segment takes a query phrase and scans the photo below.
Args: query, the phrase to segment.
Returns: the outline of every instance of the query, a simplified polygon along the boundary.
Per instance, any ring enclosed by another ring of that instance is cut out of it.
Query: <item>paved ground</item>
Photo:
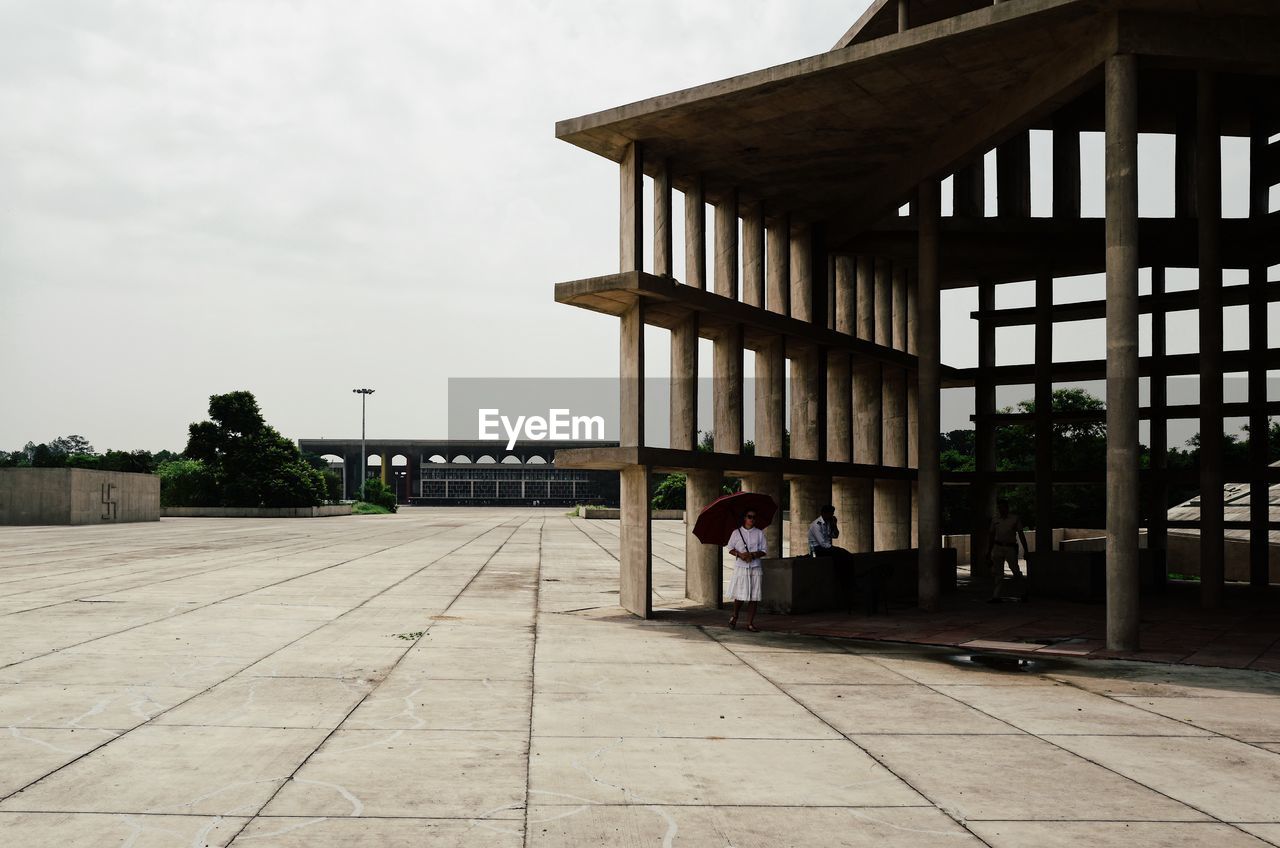
[[[267,846],[576,845],[1227,846],[1280,844],[1280,676],[1257,671],[1066,660],[1009,671],[967,661],[954,650],[631,621],[616,610],[616,525],[539,511],[411,510],[399,516],[280,521],[186,519],[110,528],[0,528],[0,776],[0,844],[19,846]],[[656,590],[667,600],[680,596],[678,533],[659,528]]]

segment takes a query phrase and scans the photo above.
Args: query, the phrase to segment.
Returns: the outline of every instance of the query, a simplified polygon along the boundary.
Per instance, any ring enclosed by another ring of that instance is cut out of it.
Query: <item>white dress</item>
[[[735,565],[729,588],[729,595],[733,601],[761,601],[762,568],[761,560],[757,559],[748,563],[735,557],[734,561]],[[742,551],[755,552],[766,552],[767,548],[764,532],[757,528],[738,528],[731,536],[728,547]]]

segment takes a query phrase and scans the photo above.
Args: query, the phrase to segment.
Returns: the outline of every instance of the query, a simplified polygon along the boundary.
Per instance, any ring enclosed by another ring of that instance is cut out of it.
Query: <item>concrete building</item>
[[[65,525],[110,524],[160,520],[160,478],[155,475],[68,468],[0,468],[0,525]]]
[[[377,477],[395,490],[401,503],[444,506],[483,505],[487,506],[609,504],[618,503],[618,486],[616,475],[587,470],[558,468],[553,461],[557,450],[573,445],[596,448],[616,446],[616,442],[564,441],[521,442],[508,451],[504,442],[473,440],[420,440],[366,439],[365,479]],[[361,439],[299,439],[299,449],[306,453],[337,458],[329,464],[343,475],[345,497],[353,497],[362,483],[360,472]]]
[[[1266,369],[1280,367],[1280,352],[1267,345],[1267,306],[1278,299],[1267,270],[1280,260],[1280,218],[1270,210],[1271,190],[1279,180],[1280,4],[1262,0],[879,0],[826,54],[558,123],[557,137],[620,165],[620,272],[556,286],[556,300],[620,319],[621,446],[560,451],[557,466],[619,470],[622,502],[621,604],[639,616],[651,614],[648,479],[654,471],[687,471],[690,515],[714,496],[723,474],[742,476],[750,488],[777,494],[789,485],[793,514],[808,515],[828,499],[845,515],[845,545],[856,551],[920,548],[919,604],[933,610],[939,601],[942,484],[968,485],[983,528],[998,484],[1033,484],[1040,532],[1052,530],[1055,486],[1095,485],[1106,498],[1108,642],[1115,649],[1136,649],[1139,618],[1139,533],[1146,516],[1156,564],[1167,545],[1167,421],[1196,417],[1205,436],[1196,484],[1212,500],[1232,481],[1265,488],[1278,479],[1258,438],[1248,468],[1224,468],[1221,435],[1225,418],[1245,417],[1259,434],[1278,405],[1266,398]],[[1056,382],[1106,379],[1107,467],[1066,473],[1053,467],[1051,393]],[[976,396],[977,472],[943,478],[939,464],[940,392],[946,387],[971,388]],[[643,430],[646,325],[671,331],[672,444],[650,446]],[[1161,133],[1176,138],[1175,213],[1166,219],[1139,216],[1138,134]],[[977,289],[980,364],[950,369],[940,359],[941,291],[965,286]],[[693,450],[698,339],[714,343],[716,454]],[[1250,217],[1224,220],[1222,138],[1248,139]],[[1221,503],[1205,505],[1202,533],[1203,604],[1217,607],[1224,591]],[[1055,325],[1105,318],[1106,359],[1054,361]],[[1033,423],[1038,435],[1035,468],[997,473],[994,430],[1012,423]],[[1105,133],[1104,217],[1082,215],[1082,136]],[[709,606],[720,603],[720,559],[713,548],[687,546],[688,597]],[[996,365],[997,328],[1034,327],[1032,364]],[[1259,498],[1245,524],[1253,537],[1251,579],[1267,585],[1268,505]],[[1199,311],[1199,353],[1168,355],[1168,314]],[[1030,417],[997,415],[996,388],[1033,385],[1037,411]],[[1031,134],[1052,137],[1052,184],[1032,186]],[[1105,300],[1054,297],[1075,275],[1106,273]],[[1248,309],[1248,348],[1223,350],[1223,309]],[[1196,374],[1204,386],[1198,407],[1168,405],[1166,380]],[[997,309],[997,286],[1034,280],[1034,307]],[[683,195],[684,275],[676,279],[673,237],[674,194]],[[1223,373],[1247,373],[1249,401],[1224,404]],[[741,454],[743,404],[755,403],[756,454]],[[1198,291],[1167,290],[1168,268],[1198,269]],[[1151,420],[1152,468],[1140,471],[1139,420]],[[1032,217],[1033,190],[1052,192],[1051,217]],[[743,361],[754,356],[757,396],[743,398]],[[1248,284],[1224,288],[1224,268],[1246,271]],[[1139,353],[1139,324],[1150,321],[1150,355]],[[1140,380],[1150,380],[1150,403],[1140,406]],[[652,183],[653,209],[645,209],[646,179]],[[653,264],[643,262],[651,236]]]

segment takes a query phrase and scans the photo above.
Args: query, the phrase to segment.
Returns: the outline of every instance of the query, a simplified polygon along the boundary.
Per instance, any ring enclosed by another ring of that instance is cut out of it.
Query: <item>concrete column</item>
[[[790,220],[788,215],[779,215],[766,230],[766,297],[767,307],[770,311],[783,315],[790,315]]]
[[[997,148],[997,196],[998,214],[1002,217],[1030,217],[1031,211],[1030,148],[1030,135],[1024,130]]]
[[[871,341],[875,341],[875,260],[869,256],[858,256],[856,263],[855,296],[856,303],[855,308],[856,334],[857,338]]]
[[[1116,54],[1107,60],[1105,80],[1106,146],[1107,398],[1107,543],[1107,648],[1130,651],[1138,649],[1140,617],[1139,545],[1138,412],[1139,367],[1138,354],[1138,164],[1137,141],[1138,91],[1137,56]]]
[[[853,336],[857,332],[856,315],[856,306],[857,296],[855,280],[855,258],[847,255],[835,256],[834,290],[835,298],[835,328],[838,332]]]
[[[686,598],[702,608],[716,609],[720,607],[723,597],[723,549],[718,546],[702,544],[692,533],[696,517],[701,511],[719,496],[723,477],[719,471],[691,470],[686,473],[686,525],[685,558]]]
[[[731,189],[715,206],[715,242],[714,289],[716,294],[734,300],[738,298],[739,278],[737,192]]]
[[[790,251],[790,316],[805,321],[812,321],[814,316],[813,289],[813,278],[814,270],[812,260],[811,228],[806,224],[794,224],[792,228]]]
[[[882,416],[882,461],[885,466],[896,467],[907,467],[906,374],[903,369],[890,366],[883,366],[882,393],[883,397]]]
[[[910,482],[902,480],[877,480],[875,486],[875,545],[877,550],[901,550],[910,546]],[[906,400],[906,374],[900,367],[882,367],[882,462],[885,466],[906,467],[907,453]]]
[[[904,32],[910,27],[910,11],[909,0],[897,0],[898,26],[898,32]]]
[[[663,277],[673,277],[672,189],[669,160],[663,159],[656,167],[653,180],[654,188],[654,274]]]
[[[910,531],[911,489],[909,481],[879,479],[874,482],[874,549],[878,551],[887,550],[905,550],[910,548]]]
[[[697,443],[698,345],[698,313],[691,313],[671,328],[670,395],[670,447],[679,450],[695,450]]]
[[[763,309],[765,305],[765,243],[763,211],[760,203],[752,203],[745,206],[742,222],[742,256],[743,260],[742,295],[743,302]]]
[[[957,171],[953,183],[953,214],[958,217],[979,218],[985,215],[985,160],[980,156],[969,165]]]
[[[996,362],[996,329],[989,317],[980,317],[978,329],[978,371],[975,390],[975,472],[971,493],[973,510],[971,542],[971,584],[983,592],[990,587],[990,571],[982,557],[987,549],[989,525],[995,514],[996,489],[992,479],[996,469],[995,430],[991,417],[996,412],[996,388],[991,374]],[[995,307],[995,285],[988,281],[980,281],[978,287],[978,312],[980,316],[990,316]]]
[[[387,452],[383,451],[380,455],[380,475],[382,484],[385,486],[389,484],[390,469],[391,461]]]
[[[1036,547],[1037,553],[1050,551],[1052,546],[1053,512],[1053,429],[1052,402],[1053,322],[1053,278],[1041,275],[1036,281],[1035,320],[1035,459]]]
[[[882,460],[882,368],[878,362],[859,360],[853,364],[852,372],[854,399],[854,410],[853,462],[866,465],[880,465]]]
[[[685,237],[685,283],[695,288],[706,290],[707,286],[706,261],[706,211],[702,176],[696,176],[684,193]]]
[[[821,459],[819,417],[825,415],[820,396],[822,392],[819,364],[821,350],[816,345],[792,352],[791,361],[790,457],[801,459]]]
[[[627,447],[644,445],[644,325],[643,302],[638,300],[620,317],[620,446]]]
[[[714,339],[714,378],[713,382],[714,438],[714,448],[717,453],[738,454],[742,452],[743,438],[743,330],[741,325],[733,325]]]
[[[876,344],[885,347],[891,347],[893,326],[892,315],[892,265],[888,260],[876,259],[875,263],[874,292],[874,340]]]
[[[840,514],[841,538],[842,546],[854,553],[872,552],[874,548],[874,488],[872,478],[852,478],[841,481],[838,496],[833,484],[833,497],[839,500],[833,502]]]
[[[643,270],[643,155],[640,143],[632,142],[627,148],[620,166],[620,272]]]
[[[892,313],[892,327],[891,346],[897,350],[906,351],[909,318],[907,300],[908,270],[904,265],[893,268],[891,305]]]
[[[819,514],[820,508],[831,500],[832,485],[829,477],[807,476],[790,479],[790,551],[792,556],[803,556],[809,553],[807,538],[809,525]]]
[[[1221,606],[1225,583],[1224,549],[1223,333],[1223,278],[1220,243],[1221,195],[1221,133],[1216,80],[1210,72],[1200,71],[1197,78],[1197,136],[1195,157],[1199,260],[1199,283],[1200,447],[1199,468],[1200,508],[1200,582],[1202,606],[1209,610]]]
[[[1067,118],[1055,120],[1053,127],[1052,177],[1053,193],[1053,218],[1075,219],[1080,217],[1081,201],[1081,159],[1080,134],[1078,128]]]
[[[752,474],[742,478],[743,491],[755,492],[769,495],[780,508],[773,521],[768,527],[764,528],[767,549],[769,557],[779,557],[783,555],[783,522],[781,509],[784,481],[781,474]]]
[[[652,617],[651,520],[649,493],[649,468],[645,466],[627,466],[620,471],[620,527],[619,550],[620,583],[619,600],[621,606],[635,615],[646,619]]]
[[[831,462],[852,462],[852,405],[853,395],[850,353],[842,350],[827,351],[826,385],[818,390],[825,391],[826,407],[826,461]]]
[[[1165,358],[1167,351],[1167,307],[1164,298],[1166,287],[1166,273],[1164,267],[1153,267],[1152,273],[1151,351],[1150,402],[1151,413],[1149,442],[1151,478],[1149,487],[1150,503],[1148,510],[1148,549],[1155,561],[1156,572],[1162,582],[1167,580],[1169,485],[1167,474],[1168,444],[1167,378]]]
[[[1250,503],[1250,583],[1254,590],[1266,591],[1270,585],[1269,499],[1260,495],[1270,489],[1266,474],[1270,461],[1267,372],[1266,364],[1268,341],[1267,265],[1258,263],[1249,269],[1249,347],[1251,354],[1247,378],[1248,387],[1250,440],[1250,464],[1253,469]],[[1259,222],[1268,216],[1271,179],[1261,166],[1269,152],[1269,130],[1262,120],[1255,118],[1251,136],[1250,217]]]
[[[786,375],[784,342],[782,338],[777,338],[755,350],[755,453],[759,456],[783,457],[784,433],[786,422],[785,393],[786,389]]]

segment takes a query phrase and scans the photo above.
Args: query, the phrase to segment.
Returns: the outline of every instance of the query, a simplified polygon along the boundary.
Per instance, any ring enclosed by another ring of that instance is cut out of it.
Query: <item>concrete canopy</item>
[[[701,174],[709,202],[735,187],[742,202],[762,202],[766,215],[785,212],[809,222],[825,222],[830,246],[883,218],[909,199],[921,180],[943,176],[1056,111],[1099,83],[1103,61],[1115,53],[1142,53],[1174,66],[1183,57],[1215,62],[1224,70],[1276,71],[1280,64],[1273,48],[1280,23],[1280,7],[1255,0],[1214,2],[1211,23],[1204,20],[1206,4],[1181,0],[1009,0],[813,57],[557,123],[557,137],[617,162],[632,140],[644,144],[646,167],[667,162],[674,186],[681,189]]]

